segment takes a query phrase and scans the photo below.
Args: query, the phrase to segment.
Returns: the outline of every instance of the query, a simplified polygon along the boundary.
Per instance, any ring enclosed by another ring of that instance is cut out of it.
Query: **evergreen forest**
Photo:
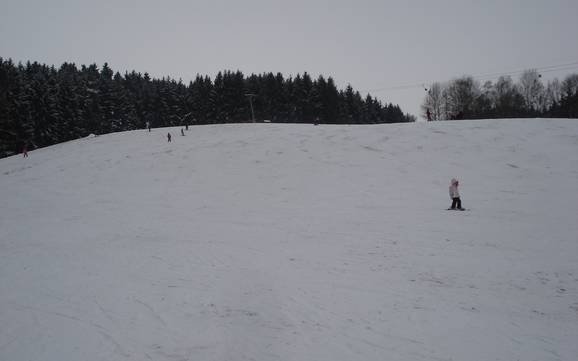
[[[123,75],[111,69],[106,62],[100,69],[96,64],[78,67],[72,63],[64,63],[59,68],[33,62],[15,64],[11,59],[0,58],[0,157],[17,154],[25,147],[29,150],[87,136],[144,128],[149,124],[152,128],[174,126],[262,121],[280,123],[365,124],[413,122],[415,117],[403,113],[398,105],[385,104],[369,95],[363,97],[349,85],[343,90],[338,90],[332,78],[319,77],[313,80],[307,72],[291,77],[270,73],[246,76],[240,71],[220,71],[213,80],[208,76],[199,75],[187,84],[168,77],[160,79],[151,78],[149,74],[132,71]]]

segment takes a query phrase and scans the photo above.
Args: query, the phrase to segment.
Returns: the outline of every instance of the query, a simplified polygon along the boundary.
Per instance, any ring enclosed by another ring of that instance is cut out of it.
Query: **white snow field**
[[[578,120],[542,119],[443,122],[365,126],[246,124],[191,127],[183,138],[179,128],[134,131],[82,139],[30,152],[30,158],[16,156],[0,160],[0,361],[232,360],[345,360],[508,360],[578,360]],[[450,204],[448,188],[451,177],[459,178],[463,204],[469,211],[445,211]],[[171,144],[165,140],[168,130],[174,135]]]

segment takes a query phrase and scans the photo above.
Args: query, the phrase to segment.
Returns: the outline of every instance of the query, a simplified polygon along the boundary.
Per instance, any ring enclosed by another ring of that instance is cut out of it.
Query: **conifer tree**
[[[337,89],[332,78],[325,78],[321,75],[314,81],[307,72],[286,78],[280,73],[266,73],[245,77],[240,70],[219,72],[213,81],[209,76],[198,76],[186,85],[169,77],[159,79],[151,78],[148,73],[127,72],[123,75],[113,71],[106,62],[101,69],[95,64],[79,67],[70,63],[64,63],[58,69],[37,63],[15,64],[9,59],[0,58],[0,157],[19,152],[24,144],[28,144],[31,149],[85,136],[92,133],[98,134],[142,128],[148,123],[153,127],[232,122],[246,122],[252,117],[247,95],[250,94],[256,119],[277,122],[312,123],[332,123],[353,124],[409,121],[411,117],[403,114],[398,106],[385,105],[368,95],[365,99],[349,85],[345,91]]]

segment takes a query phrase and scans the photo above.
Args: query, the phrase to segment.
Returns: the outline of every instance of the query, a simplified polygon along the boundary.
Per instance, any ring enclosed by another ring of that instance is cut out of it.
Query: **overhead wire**
[[[502,76],[508,76],[520,74],[530,69],[538,71],[540,73],[544,73],[568,70],[578,69],[578,62],[571,62],[562,64],[537,67],[532,67],[510,71],[482,74],[470,76],[474,79],[479,80],[489,80],[498,78]],[[420,82],[411,83],[388,87],[369,89],[364,90],[363,92],[378,92],[385,91],[404,90],[416,88],[426,88],[426,84],[428,85],[437,82],[435,81],[426,81]]]

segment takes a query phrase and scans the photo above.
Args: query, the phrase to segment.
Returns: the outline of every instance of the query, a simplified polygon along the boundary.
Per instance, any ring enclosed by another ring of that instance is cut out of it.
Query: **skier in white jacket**
[[[461,202],[460,195],[458,189],[459,183],[457,179],[453,178],[449,187],[449,194],[452,201],[451,207],[448,209],[456,210],[454,209],[462,210],[466,210],[461,206]]]

